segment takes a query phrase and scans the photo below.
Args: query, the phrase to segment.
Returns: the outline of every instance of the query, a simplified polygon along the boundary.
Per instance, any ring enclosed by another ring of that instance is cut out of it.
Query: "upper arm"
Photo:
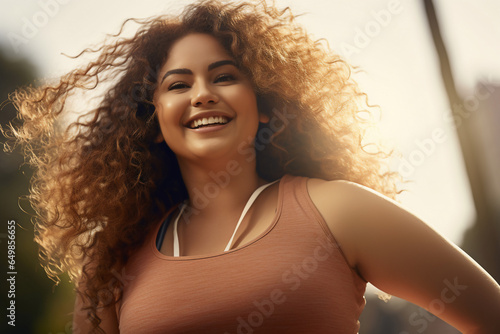
[[[84,308],[88,306],[88,302],[84,302],[78,292],[76,295],[75,305],[73,315],[73,325],[72,330],[74,334],[86,334],[92,332],[92,324],[88,317],[88,312]],[[117,317],[116,307],[112,306],[103,309],[99,309],[97,313],[101,320],[100,327],[107,334],[119,334],[119,329]]]
[[[311,197],[341,246],[348,261],[367,280],[380,289],[414,303],[428,310],[462,331],[467,332],[479,327],[491,329],[500,327],[498,312],[500,308],[500,286],[478,264],[459,248],[447,240],[418,218],[402,208],[397,203],[364,187],[348,182],[309,180],[309,189]]]

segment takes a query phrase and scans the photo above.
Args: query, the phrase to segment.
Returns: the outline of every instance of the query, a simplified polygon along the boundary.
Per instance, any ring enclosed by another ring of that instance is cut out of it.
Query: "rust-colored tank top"
[[[318,333],[353,334],[359,331],[358,319],[365,304],[364,294],[366,283],[347,263],[340,248],[323,219],[310,199],[306,186],[307,178],[284,175],[279,184],[278,208],[274,220],[267,230],[252,242],[220,254],[201,256],[185,256],[177,257],[162,255],[155,246],[155,240],[161,223],[148,238],[143,247],[131,258],[124,271],[127,277],[118,314],[120,333],[205,334],[281,334]]]

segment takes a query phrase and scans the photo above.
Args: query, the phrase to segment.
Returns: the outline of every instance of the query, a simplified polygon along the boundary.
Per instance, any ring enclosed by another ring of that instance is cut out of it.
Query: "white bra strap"
[[[233,240],[240,225],[247,212],[250,208],[261,192],[271,185],[278,181],[277,179],[276,181],[263,185],[255,190],[249,199],[243,210],[232,236],[229,242],[224,251],[228,251],[231,247]]]
[[[179,256],[180,251],[179,242],[177,231],[177,226],[179,219],[184,211],[187,205],[184,203],[182,203],[181,206],[180,211],[176,218],[174,222],[174,242],[173,240],[174,246],[174,257],[179,257],[180,255]]]
[[[263,185],[255,190],[249,199],[245,206],[241,215],[231,238],[224,251],[228,251],[230,248],[237,231],[246,214],[250,208],[261,192],[271,185],[279,181],[280,180],[276,180],[276,181]],[[177,228],[178,222],[187,205],[185,203],[181,203],[180,211],[174,222],[174,257],[179,257],[180,255],[179,238],[178,240]]]

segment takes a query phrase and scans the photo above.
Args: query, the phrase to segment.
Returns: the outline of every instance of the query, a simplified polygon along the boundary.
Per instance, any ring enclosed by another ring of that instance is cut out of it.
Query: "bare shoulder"
[[[321,199],[328,196],[332,196],[344,205],[348,204],[352,204],[352,206],[358,206],[359,203],[366,204],[379,204],[383,202],[389,202],[393,205],[398,206],[396,202],[381,194],[367,187],[357,183],[345,180],[339,180],[327,181],[320,179],[312,178],[308,180],[308,190],[313,201],[321,202]]]
[[[499,318],[495,315],[500,306],[500,287],[488,273],[463,251],[437,232],[429,225],[394,201],[366,187],[348,181],[326,181],[309,179],[308,186],[310,197],[340,245],[350,265],[354,268],[366,279],[377,287],[391,294],[407,300],[429,310],[465,333],[494,333],[491,329],[500,327]],[[433,306],[438,304],[447,306],[440,310],[432,310]]]
[[[358,266],[358,259],[360,250],[357,246],[362,235],[362,233],[367,227],[362,224],[374,224],[369,216],[375,214],[375,212],[397,210],[399,207],[397,203],[367,187],[356,183],[344,180],[326,181],[312,178],[308,180],[308,191],[312,201],[324,219],[329,228],[339,243],[350,266],[354,268]],[[364,214],[369,217],[363,218]]]

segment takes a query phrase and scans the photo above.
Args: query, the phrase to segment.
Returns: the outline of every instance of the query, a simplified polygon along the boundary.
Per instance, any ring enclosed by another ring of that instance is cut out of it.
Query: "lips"
[[[206,112],[191,116],[185,123],[184,126],[191,129],[197,129],[207,127],[222,125],[229,123],[232,119],[232,118],[219,112]]]

